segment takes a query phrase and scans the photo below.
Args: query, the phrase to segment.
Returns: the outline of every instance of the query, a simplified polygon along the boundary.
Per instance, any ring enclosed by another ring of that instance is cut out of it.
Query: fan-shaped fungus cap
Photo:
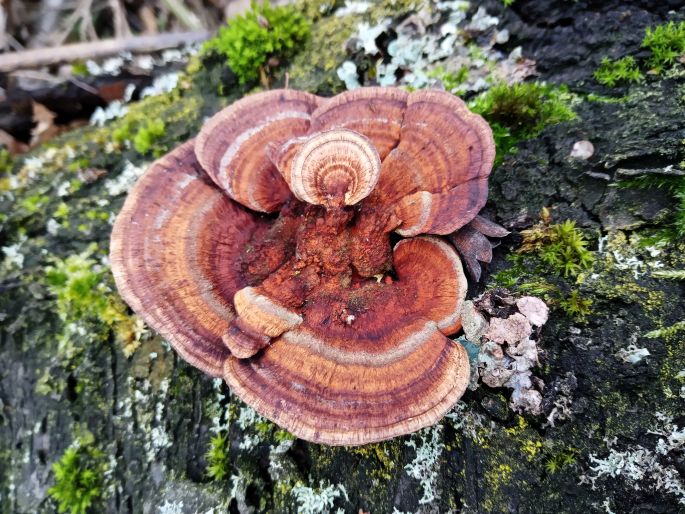
[[[469,363],[464,347],[446,337],[460,330],[460,313],[468,285],[455,249],[438,236],[411,237],[391,246],[390,231],[404,236],[447,234],[472,222],[487,198],[487,179],[494,155],[494,144],[488,125],[451,94],[437,91],[406,92],[398,89],[364,88],[326,99],[295,91],[279,90],[247,96],[208,120],[195,141],[189,141],[152,165],[132,190],[114,226],[111,252],[113,272],[123,298],[190,363],[215,376],[223,376],[233,391],[259,412],[304,439],[330,444],[361,444],[405,434],[436,422],[462,395],[469,381]],[[461,239],[476,250],[476,260],[486,254],[475,221]],[[253,211],[279,213],[269,218]]]
[[[239,266],[239,254],[260,225],[259,221],[234,203],[211,183],[196,161],[192,139],[153,164],[133,187],[113,227],[110,256],[113,274],[121,296],[143,319],[166,339],[186,361],[212,375],[219,375],[229,354],[221,339],[235,315],[232,299],[236,291],[247,285]]]
[[[380,170],[380,158],[372,143],[363,135],[347,129],[336,129],[314,134],[300,145],[288,169],[286,179],[292,191],[299,200],[314,204],[332,206],[353,205],[369,195],[378,182]]]
[[[233,391],[259,412],[302,438],[332,445],[347,445],[368,443],[411,432],[438,421],[464,393],[469,380],[469,363],[465,348],[444,336],[458,330],[460,313],[467,286],[458,257],[446,243],[434,238],[417,238],[402,241],[394,248],[394,267],[399,280],[381,286],[374,282],[346,291],[329,292],[317,298],[303,309],[304,323],[284,333],[266,350],[249,359],[228,358],[225,365],[224,377]]]

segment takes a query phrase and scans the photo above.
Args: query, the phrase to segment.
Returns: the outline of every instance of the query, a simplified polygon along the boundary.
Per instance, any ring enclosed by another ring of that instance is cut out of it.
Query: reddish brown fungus
[[[487,180],[494,157],[494,144],[489,126],[456,97],[441,91],[406,92],[398,89],[363,88],[326,99],[288,89],[250,95],[216,114],[196,137],[153,164],[133,188],[114,226],[110,260],[122,297],[189,362],[213,376],[222,376],[240,399],[301,438],[329,444],[363,444],[414,431],[438,421],[462,395],[469,381],[469,361],[463,346],[447,338],[461,329],[460,314],[467,287],[459,254],[439,235],[448,235],[472,272],[492,256],[488,237],[503,237],[504,230],[476,216],[487,200]],[[405,237],[392,247],[390,233]],[[275,213],[267,219],[257,212]]]

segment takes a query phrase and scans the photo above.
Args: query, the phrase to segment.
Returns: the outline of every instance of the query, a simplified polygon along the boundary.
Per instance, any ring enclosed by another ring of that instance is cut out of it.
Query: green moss
[[[164,122],[160,119],[155,120],[150,120],[138,130],[133,139],[133,146],[139,153],[144,154],[148,153],[160,139],[164,136],[166,127]],[[158,148],[153,151],[155,157],[159,157],[165,152],[161,149]]]
[[[678,333],[685,332],[685,321],[681,321],[669,326],[648,332],[644,336],[651,339],[662,338],[670,338],[676,336]]]
[[[93,505],[103,496],[104,474],[107,468],[101,452],[89,445],[68,448],[59,460],[53,464],[52,468],[55,476],[55,485],[48,490],[48,495],[58,503],[58,513],[86,514]]]
[[[685,21],[677,22],[672,21],[655,27],[648,27],[642,43],[642,47],[647,49],[652,53],[647,63],[654,72],[659,73],[675,64],[680,56],[685,55]]]
[[[559,472],[561,469],[572,465],[576,462],[578,450],[573,448],[563,451],[553,455],[545,461],[545,468],[548,473],[553,474]]]
[[[588,269],[594,260],[592,252],[587,248],[588,242],[584,235],[576,226],[575,221],[567,220],[560,224],[552,224],[542,221],[530,229],[522,231],[523,241],[518,253],[536,252],[544,262],[560,273],[565,277],[575,277],[584,269]]]
[[[9,190],[11,182],[9,175],[13,164],[13,160],[11,155],[7,149],[3,147],[0,147],[0,192]]]
[[[497,148],[497,163],[501,162],[504,155],[512,151],[518,142],[535,137],[547,126],[576,118],[571,106],[571,98],[566,88],[562,87],[557,88],[544,84],[529,82],[510,85],[505,83],[496,85],[474,99],[470,104],[472,110],[482,115],[491,125]]]
[[[613,61],[606,57],[602,59],[600,66],[593,74],[596,80],[603,85],[612,87],[621,82],[635,83],[642,80],[643,76],[635,60],[632,56],[627,56],[620,59]]]
[[[428,76],[440,80],[444,86],[445,90],[458,95],[463,94],[459,87],[468,77],[469,70],[467,66],[461,66],[456,72],[447,70],[444,66],[441,65],[429,71]]]
[[[23,209],[29,214],[33,214],[42,211],[45,206],[49,201],[49,197],[45,195],[38,194],[34,194],[24,198],[19,202],[19,206]]]
[[[160,119],[141,119],[134,116],[130,116],[117,126],[112,132],[112,137],[115,142],[120,144],[130,141],[137,152],[143,155],[151,153],[156,157],[163,155],[166,151],[166,146],[159,144],[166,132],[166,124]]]
[[[365,460],[365,464],[369,466],[369,473],[372,477],[384,480],[391,480],[397,468],[396,463],[400,458],[400,446],[398,441],[388,441],[379,443],[369,444],[357,447],[350,448],[351,453],[363,456]]]
[[[685,280],[685,270],[656,270],[651,273],[652,277],[657,278],[669,279],[674,280]]]
[[[73,345],[73,329],[86,323],[94,324],[88,332],[92,337],[97,337],[98,333],[91,330],[100,327],[100,336],[105,337],[112,329],[118,341],[123,345],[124,354],[130,355],[139,344],[141,329],[136,318],[128,315],[126,305],[113,291],[108,270],[96,262],[92,256],[98,248],[93,244],[82,253],[68,256],[64,259],[54,258],[52,264],[46,268],[45,273],[48,288],[55,297],[57,312],[63,323],[63,330],[58,340],[58,351],[67,362],[81,351]]]
[[[203,117],[203,96],[198,93],[185,91],[188,81],[179,79],[180,86],[173,91],[162,95],[146,97],[139,101],[129,104],[127,113],[122,117],[113,121],[105,126],[80,133],[74,132],[75,137],[87,138],[87,142],[94,148],[105,148],[105,156],[90,156],[94,160],[116,156],[130,147],[138,154],[144,153],[159,156],[173,148],[180,142],[194,136],[200,128]],[[130,155],[128,160],[136,160],[136,155]],[[90,163],[88,167],[104,165]]]
[[[593,303],[593,300],[588,298],[583,298],[578,290],[573,290],[568,297],[561,299],[559,303],[560,306],[568,315],[573,317],[578,320],[584,320],[591,312],[591,307]]]
[[[86,77],[90,75],[90,73],[86,64],[84,61],[77,61],[71,64],[71,71],[73,75],[78,76]]]
[[[228,432],[220,432],[213,436],[210,441],[210,446],[205,455],[207,462],[207,474],[214,480],[220,481],[228,478],[230,472],[229,447]]]
[[[279,66],[281,60],[290,58],[309,36],[310,24],[301,13],[291,6],[273,7],[267,0],[262,3],[253,2],[251,10],[246,13],[231,20],[228,26],[221,28],[217,37],[207,42],[204,47],[204,51],[214,51],[224,56],[228,65],[236,74],[241,84],[250,83],[260,79],[264,87],[268,87],[272,68]]]
[[[593,93],[591,93],[586,96],[586,100],[590,102],[605,103],[614,104],[623,103],[627,101],[628,97],[626,96],[620,97],[616,97],[600,95]]]
[[[344,85],[337,75],[336,70],[346,59],[345,43],[352,35],[359,20],[358,16],[336,16],[324,18],[315,23],[311,29],[311,36],[303,48],[293,59],[288,71],[291,85],[296,88],[319,93],[334,94],[343,90]],[[326,47],[326,51],[320,50]]]

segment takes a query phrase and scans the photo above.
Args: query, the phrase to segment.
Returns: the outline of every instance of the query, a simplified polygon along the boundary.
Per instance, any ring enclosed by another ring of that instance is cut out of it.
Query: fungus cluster
[[[476,216],[487,200],[487,181],[496,151],[489,125],[453,95],[435,90],[411,92],[389,88],[362,88],[327,99],[292,90],[276,90],[247,96],[212,117],[197,136],[154,163],[132,188],[112,233],[111,262],[118,289],[129,305],[169,342],[184,359],[210,375],[223,377],[234,393],[260,413],[303,439],[328,444],[366,444],[414,431],[438,421],[462,395],[469,381],[469,361],[464,347],[446,337],[460,330],[460,314],[467,288],[458,249],[472,274],[480,273],[479,262],[491,259],[491,247],[486,236],[502,236],[501,229]]]

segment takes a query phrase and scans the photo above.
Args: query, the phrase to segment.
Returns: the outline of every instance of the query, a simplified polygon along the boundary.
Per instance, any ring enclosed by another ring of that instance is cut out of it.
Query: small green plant
[[[568,297],[559,300],[559,305],[568,315],[582,321],[586,316],[590,314],[593,301],[587,298],[582,298],[578,290],[573,290]]]
[[[142,154],[146,154],[152,149],[155,156],[158,157],[164,153],[165,149],[159,148],[154,148],[155,146],[164,135],[166,131],[165,123],[160,119],[146,121],[148,122],[139,129],[133,138],[133,145],[136,151]]]
[[[544,262],[567,277],[573,277],[579,274],[582,270],[590,267],[594,260],[592,253],[587,247],[588,243],[583,234],[576,226],[575,221],[568,220],[560,224],[550,224],[543,214],[543,221],[534,226],[530,229],[522,231],[523,243],[517,251],[521,253],[536,252]]]
[[[594,73],[595,79],[601,84],[610,87],[614,87],[617,83],[624,82],[634,83],[639,82],[643,79],[643,75],[638,66],[635,60],[632,56],[627,56],[620,59],[613,61],[606,57],[602,59],[600,66]]]
[[[512,151],[518,142],[535,137],[547,126],[574,119],[576,115],[570,106],[568,90],[562,87],[557,88],[544,84],[527,82],[510,85],[505,83],[495,85],[472,101],[470,106],[473,111],[482,115],[491,125],[497,148],[497,163],[501,162],[504,155]]]
[[[272,68],[278,66],[282,60],[290,58],[301,44],[309,37],[310,25],[303,15],[292,6],[273,7],[267,0],[260,4],[253,2],[250,11],[233,19],[228,26],[221,28],[217,37],[205,44],[204,50],[214,50],[225,57],[229,66],[238,77],[240,85],[260,80],[263,86],[268,87]]]
[[[548,473],[553,474],[565,467],[574,464],[576,461],[576,456],[577,450],[571,448],[571,450],[562,452],[558,454],[553,456],[546,461],[545,466]]]
[[[460,94],[459,86],[468,78],[468,66],[461,66],[457,72],[446,70],[444,66],[439,66],[427,73],[429,77],[439,79],[442,83],[446,91],[448,91],[454,94]]]
[[[213,479],[219,481],[223,480],[227,478],[230,470],[228,434],[225,432],[215,434],[210,441],[210,446],[205,456],[208,464],[207,469],[207,474]]]
[[[48,489],[48,493],[58,504],[58,513],[85,514],[94,502],[101,498],[104,484],[104,474],[107,468],[101,452],[89,446],[69,447],[59,460],[53,464],[52,468],[55,476],[55,485]]]
[[[670,22],[651,28],[647,28],[645,36],[642,43],[642,47],[650,50],[651,55],[647,62],[652,70],[658,73],[671,66],[676,63],[679,58],[685,55],[685,21],[677,22],[670,21]]]

